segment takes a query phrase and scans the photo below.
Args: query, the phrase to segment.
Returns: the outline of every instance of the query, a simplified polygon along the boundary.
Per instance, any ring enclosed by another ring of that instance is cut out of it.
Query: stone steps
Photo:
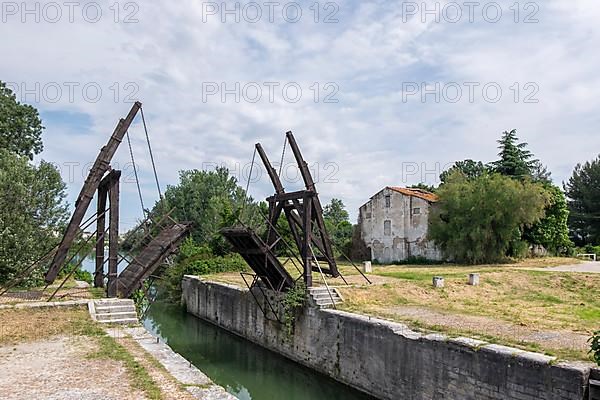
[[[99,306],[97,305],[95,309],[97,314],[110,313],[118,313],[127,312],[131,310],[131,306],[129,305],[117,306]]]
[[[309,296],[312,300],[312,303],[319,308],[325,308],[334,307],[335,309],[335,304],[343,303],[343,299],[340,293],[334,288],[330,288],[330,293],[326,287],[313,287],[309,289]]]
[[[90,302],[89,309],[93,319],[101,323],[114,324],[138,324],[139,322],[134,302],[129,299],[102,299]]]

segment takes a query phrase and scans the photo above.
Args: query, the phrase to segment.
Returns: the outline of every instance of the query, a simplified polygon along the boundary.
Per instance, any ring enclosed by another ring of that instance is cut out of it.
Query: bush
[[[72,278],[79,281],[83,281],[91,284],[93,281],[93,275],[89,272],[81,269],[81,265],[72,273]],[[73,262],[65,266],[61,271],[58,277],[59,279],[63,279],[72,272],[75,267],[77,263],[77,258]]]
[[[215,256],[208,245],[197,245],[192,238],[187,238],[181,246],[175,264],[166,270],[158,286],[161,296],[172,302],[179,302],[181,295],[181,282],[184,275],[203,275],[227,272],[231,272],[246,271],[248,268],[246,263],[240,255],[233,253],[220,256]]]
[[[589,339],[590,345],[590,349],[589,354],[592,355],[593,360],[600,366],[600,330],[595,332],[594,332],[593,336]]]
[[[584,247],[583,252],[587,254],[595,254],[600,257],[600,246],[599,246],[588,245]]]

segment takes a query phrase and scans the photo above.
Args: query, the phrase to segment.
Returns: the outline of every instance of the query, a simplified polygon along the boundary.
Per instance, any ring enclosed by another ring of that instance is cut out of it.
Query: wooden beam
[[[96,236],[97,240],[96,245],[95,271],[94,278],[94,287],[99,288],[104,286],[104,264],[105,242],[106,208],[108,191],[108,187],[99,187],[98,191],[97,210],[98,219],[97,222]]]
[[[113,176],[109,191],[110,210],[109,231],[109,244],[108,277],[108,297],[112,298],[117,296],[117,289],[118,279],[117,275],[118,261],[119,231],[119,205],[120,179],[121,171],[113,171],[116,172]]]
[[[260,143],[256,143],[255,147],[262,161],[273,184],[275,188],[277,194],[281,194],[284,193],[284,189],[280,179],[277,173],[270,162]]]
[[[312,286],[312,262],[311,251],[310,247],[312,230],[310,229],[312,216],[311,218],[312,208],[310,199],[309,195],[303,199],[304,213],[303,212],[304,237],[302,249],[301,254],[304,266],[304,278],[305,284],[307,288]]]
[[[303,199],[308,196],[315,196],[315,193],[313,191],[301,190],[300,191],[281,193],[267,198],[267,201],[281,202],[285,202],[294,200]]]

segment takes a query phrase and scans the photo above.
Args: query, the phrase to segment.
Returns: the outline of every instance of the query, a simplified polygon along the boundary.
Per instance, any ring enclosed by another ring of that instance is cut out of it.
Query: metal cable
[[[159,182],[155,163],[152,150],[147,127],[144,115],[143,108],[140,108],[140,111],[143,125],[148,146],[151,161],[158,192],[160,200],[164,199],[163,198],[162,193]]]
[[[279,171],[279,176],[281,180],[281,178],[282,170],[284,162],[285,153],[287,144],[287,135],[284,140],[284,143],[281,158],[280,166]]]
[[[256,151],[256,147],[253,153],[253,154],[251,166],[247,181],[244,197],[244,200],[240,214],[240,219],[244,220],[243,219],[244,212],[246,208],[247,204],[249,200],[249,196],[248,194],[251,181],[254,164],[257,150]]]
[[[146,214],[146,208],[144,207],[143,198],[140,185],[136,166],[133,152],[130,137],[129,132],[127,129],[126,135],[128,143],[131,159],[134,171],[134,174],[136,182],[139,197],[143,214]]]

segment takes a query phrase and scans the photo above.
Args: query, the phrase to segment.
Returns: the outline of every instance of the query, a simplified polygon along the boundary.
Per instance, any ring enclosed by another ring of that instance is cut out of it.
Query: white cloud
[[[575,163],[597,156],[600,143],[596,130],[599,121],[596,91],[600,84],[597,72],[600,62],[596,50],[600,34],[596,28],[599,12],[593,1],[550,0],[539,4],[538,24],[515,24],[509,11],[497,25],[477,19],[477,23],[422,23],[418,17],[403,22],[401,1],[339,1],[338,24],[313,23],[310,2],[304,3],[302,22],[293,25],[279,18],[273,24],[264,19],[256,23],[221,23],[217,15],[202,23],[202,3],[189,0],[174,3],[154,1],[139,3],[138,24],[113,23],[108,1],[100,3],[106,12],[99,23],[91,24],[79,19],[74,23],[22,23],[13,18],[0,25],[0,80],[45,85],[51,82],[96,83],[104,92],[97,104],[84,100],[79,90],[71,103],[65,94],[56,104],[43,100],[37,105],[40,110],[89,114],[92,123],[87,132],[75,133],[48,119],[43,158],[60,163],[91,161],[129,107],[122,99],[133,91],[125,85],[132,82],[144,104],[162,184],[176,183],[178,170],[202,167],[203,163],[214,162],[234,166],[249,162],[255,142],[262,142],[275,162],[279,159],[284,132],[293,129],[306,158],[322,167],[333,161],[339,168],[336,183],[318,183],[323,200],[341,196],[354,216],[357,208],[382,186],[417,183],[422,178],[432,182],[435,170],[457,159],[472,158],[490,162],[496,155],[495,141],[502,130],[516,128],[541,160],[549,166],[557,181],[565,180]],[[423,104],[417,95],[403,100],[402,83],[497,82],[504,91],[500,103],[485,102],[480,91],[474,102],[437,103],[429,95]],[[255,104],[229,96],[224,104],[215,95],[202,102],[203,82],[258,83],[272,82],[296,82],[303,88],[302,100],[294,104],[284,101],[279,90],[273,103],[263,100]],[[148,203],[156,197],[142,129],[137,124],[131,132]],[[129,183],[124,191],[126,225],[136,217],[137,197],[135,186]],[[539,85],[538,104],[526,104],[521,100],[529,92],[522,87],[529,81]],[[322,103],[327,82],[339,84],[338,103]],[[271,188],[265,178],[252,194],[259,198],[267,195]],[[121,166],[128,162],[129,152],[124,144],[115,159]],[[71,199],[77,195],[83,178],[70,183]],[[515,104],[510,87],[518,81],[521,99]],[[319,103],[313,102],[313,83],[319,83]],[[120,89],[116,103],[114,99],[116,86]],[[417,173],[411,172],[414,165],[420,165]],[[332,171],[320,171],[320,178]]]

